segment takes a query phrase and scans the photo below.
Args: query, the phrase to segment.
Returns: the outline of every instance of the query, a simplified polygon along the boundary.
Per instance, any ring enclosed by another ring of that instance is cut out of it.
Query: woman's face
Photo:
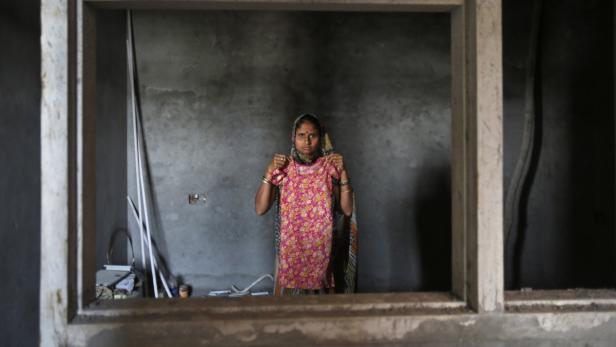
[[[305,156],[313,156],[320,147],[319,138],[319,130],[311,123],[307,122],[303,122],[296,130],[295,135],[295,145],[296,151]]]

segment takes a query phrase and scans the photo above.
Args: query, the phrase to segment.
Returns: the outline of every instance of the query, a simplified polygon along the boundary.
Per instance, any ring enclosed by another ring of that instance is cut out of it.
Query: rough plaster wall
[[[0,272],[2,276],[0,283],[0,339],[3,346],[35,346],[38,342],[38,303],[40,256],[40,96],[39,1],[4,1],[0,6],[0,41],[2,45],[0,56],[0,194],[2,198],[0,205]]]
[[[289,127],[293,118],[304,111],[320,115],[332,132],[334,145],[345,156],[356,193],[360,231],[359,284],[360,291],[448,290],[450,283],[450,108],[449,17],[445,14],[397,14],[253,12],[136,12],[135,31],[146,138],[157,215],[155,237],[173,272],[199,288],[226,287],[233,283],[246,284],[261,273],[272,272],[273,260],[272,212],[263,218],[254,214],[254,195],[267,162],[275,152],[289,152]],[[207,192],[209,200],[205,205],[188,206],[186,194]],[[134,186],[129,162],[129,188]]]
[[[520,286],[539,288],[614,287],[614,172],[613,39],[613,2],[608,0],[600,1],[558,1],[546,0],[543,20],[541,44],[542,63],[538,72],[541,79],[543,130],[541,153],[529,198],[527,227],[521,257]],[[505,181],[507,186],[518,155],[522,130],[524,85],[532,5],[530,1],[504,1],[505,133]]]
[[[126,90],[126,51],[125,16],[123,11],[98,11],[97,16],[97,84],[96,148],[96,181],[97,185],[96,196],[97,213],[96,218],[96,262],[97,268],[101,268],[103,264],[107,263],[106,254],[110,240],[115,230],[127,228],[127,208],[126,193],[127,189],[126,172],[127,159],[126,146]],[[115,264],[126,264],[126,239],[123,233],[118,233],[114,244],[113,253],[110,260]]]

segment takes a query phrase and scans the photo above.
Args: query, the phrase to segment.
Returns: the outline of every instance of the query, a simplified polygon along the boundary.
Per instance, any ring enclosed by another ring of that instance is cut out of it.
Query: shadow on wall
[[[571,89],[562,89],[553,96],[558,101],[550,104],[554,106],[553,115],[562,114],[561,103],[568,104],[570,119],[567,121],[570,133],[567,145],[563,146],[568,154],[567,167],[568,173],[564,189],[570,191],[564,207],[565,224],[570,226],[566,233],[567,244],[562,246],[566,251],[560,260],[567,264],[565,273],[568,278],[560,283],[570,287],[579,287],[602,288],[614,286],[614,132],[613,76],[613,51],[602,47],[609,47],[605,42],[614,42],[611,35],[613,11],[603,11],[608,3],[603,1],[602,5],[577,3],[573,12],[589,11],[595,12],[596,16],[594,21],[584,21],[574,24],[570,29],[581,34],[570,40],[566,47],[577,47],[578,55],[570,57],[563,63],[570,66]],[[587,70],[588,67],[595,67],[595,74]],[[548,75],[543,78],[552,78],[558,82],[559,77],[553,77]],[[593,86],[593,88],[581,88],[577,86]]]
[[[0,160],[2,167],[0,171],[0,195],[2,199],[0,214],[0,239],[4,247],[0,253],[0,270],[2,274],[2,283],[0,287],[0,310],[2,317],[0,328],[0,340],[4,346],[34,346],[38,344],[39,332],[40,236],[41,219],[40,206],[41,189],[40,170],[40,108],[41,90],[40,45],[40,2],[33,0],[20,1],[10,0],[0,2],[0,41],[3,45],[0,57]]]
[[[519,228],[506,249],[516,254],[507,257],[507,290],[528,287],[539,289],[574,288],[605,288],[614,286],[614,171],[613,38],[613,1],[578,2],[572,1],[560,2],[546,1],[546,10],[542,16],[537,65],[536,105],[537,113],[534,158],[520,206]],[[512,82],[512,73],[505,76],[512,90],[516,89]],[[512,117],[522,118],[522,113],[505,110]],[[510,138],[520,136],[510,131],[504,135]],[[519,43],[509,39],[510,48]],[[505,151],[510,153],[514,150],[505,144]],[[515,66],[509,61],[505,66]],[[520,83],[517,89],[524,89]]]
[[[439,166],[424,170],[416,177],[411,193],[396,206],[388,211],[388,220],[398,221],[394,224],[384,226],[392,229],[396,242],[391,242],[388,254],[391,266],[391,277],[397,279],[396,284],[389,290],[396,291],[451,291],[451,187],[450,183],[451,171],[449,166]],[[412,226],[409,228],[400,228],[405,225]],[[407,221],[400,221],[401,216]]]
[[[422,287],[415,289],[421,291],[451,291],[451,232],[452,228],[451,215],[451,169],[448,165],[425,170],[417,182],[415,188],[415,223],[417,247],[419,254],[420,282]]]

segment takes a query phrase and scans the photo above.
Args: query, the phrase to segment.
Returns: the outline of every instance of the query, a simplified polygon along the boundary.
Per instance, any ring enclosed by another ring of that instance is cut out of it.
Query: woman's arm
[[[274,187],[271,183],[262,182],[256,194],[255,199],[255,211],[258,215],[262,215],[266,213],[271,207],[273,202],[275,193],[274,191]]]
[[[285,155],[279,154],[275,154],[271,162],[268,166],[265,174],[255,196],[255,212],[259,215],[265,214],[272,206],[275,195],[274,191],[275,187],[271,181],[274,170],[284,167],[288,163],[288,159]]]
[[[340,203],[340,207],[345,216],[351,216],[353,209],[353,196],[352,189],[350,183],[348,174],[346,170],[342,170],[340,182],[341,182],[340,191],[340,195],[339,199]]]

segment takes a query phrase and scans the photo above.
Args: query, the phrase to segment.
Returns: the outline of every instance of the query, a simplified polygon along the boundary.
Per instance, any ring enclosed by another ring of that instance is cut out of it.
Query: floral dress
[[[307,165],[300,164],[293,160],[284,168],[275,170],[272,177],[272,182],[280,188],[280,240],[278,258],[277,283],[281,288],[313,289],[333,288],[333,275],[329,269],[332,246],[333,219],[332,210],[332,193],[333,185],[332,178],[339,179],[339,174],[334,166],[326,162],[324,157],[320,157],[313,164]]]

